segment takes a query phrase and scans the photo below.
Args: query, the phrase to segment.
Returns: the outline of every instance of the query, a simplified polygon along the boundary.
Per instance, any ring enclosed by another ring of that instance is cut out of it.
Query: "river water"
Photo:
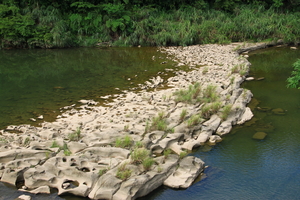
[[[254,119],[242,126],[236,126],[229,134],[224,137],[222,142],[214,146],[204,146],[191,154],[200,157],[208,166],[202,180],[195,183],[189,188],[185,190],[175,190],[164,187],[159,188],[142,199],[152,200],[213,199],[300,199],[300,159],[299,155],[300,149],[300,90],[294,89],[287,89],[285,80],[290,74],[292,69],[291,65],[300,57],[300,51],[287,48],[271,48],[252,52],[248,60],[252,63],[250,75],[257,78],[263,76],[265,80],[246,82],[242,86],[251,90],[255,97],[250,104],[255,115]],[[26,96],[17,108],[21,108],[29,102],[28,97],[37,104],[41,103],[46,110],[57,110],[61,105],[74,103],[81,98],[88,98],[90,93],[96,98],[103,95],[119,91],[114,88],[127,89],[134,87],[137,83],[157,74],[160,70],[164,71],[166,66],[159,64],[164,58],[157,61],[152,60],[153,55],[157,58],[161,56],[153,48],[131,49],[122,49],[118,52],[114,52],[114,56],[105,53],[105,58],[100,58],[101,50],[84,50],[85,54],[76,49],[71,51],[79,51],[75,56],[70,53],[69,57],[65,54],[60,56],[60,60],[51,54],[49,59],[53,64],[54,69],[42,69],[40,73],[45,72],[44,78],[53,84],[49,86],[35,86],[37,83],[24,86],[23,89],[28,91],[21,94]],[[60,99],[55,101],[50,98],[54,103],[35,100],[38,94],[31,98],[25,94],[32,91],[28,87],[38,87],[37,91],[41,93],[45,88],[63,95]],[[115,70],[111,70],[109,66],[103,70],[80,68],[74,69],[66,65],[67,61],[76,66],[80,62],[73,60],[78,57],[81,58],[84,65],[93,66],[100,66],[98,59],[103,59],[104,65],[109,65],[109,60],[115,62]],[[16,198],[21,193],[0,183],[1,200],[8,200]],[[17,114],[25,121],[41,113],[41,108],[36,108],[32,107]],[[29,76],[24,77],[18,87],[4,82],[1,74],[1,98],[3,103],[3,92],[6,92],[6,88],[13,90],[21,86],[30,80]],[[74,197],[61,197],[53,195],[37,195],[32,199],[85,199]],[[86,88],[81,88],[94,73],[98,73],[93,80],[96,89],[90,91]],[[107,75],[109,81],[105,81],[112,85],[99,87],[103,81],[94,82],[109,71],[114,71],[114,75]],[[262,130],[268,134],[264,140],[256,140],[252,139],[253,134]],[[276,115],[270,110],[280,108],[286,111],[284,115]],[[63,75],[54,75],[59,67],[68,67]],[[65,85],[59,81],[65,78],[67,74],[75,73],[72,78],[67,78]],[[16,101],[20,93],[6,99]],[[144,67],[130,69],[133,63]],[[3,114],[0,119],[3,125],[10,123],[2,119]],[[124,70],[121,63],[127,63],[128,67]],[[22,75],[15,70],[11,75],[18,74],[21,79]],[[91,73],[88,77],[82,78],[82,74]],[[263,112],[256,107],[266,108],[267,111]],[[77,83],[73,82],[73,78],[80,79]],[[40,58],[35,53],[32,59]],[[89,58],[90,54],[94,55],[93,61]],[[10,103],[8,107],[14,107],[14,103]],[[17,118],[12,113],[10,119]],[[34,115],[31,108],[37,109]],[[24,50],[16,51],[19,55]],[[60,53],[67,50],[56,50]],[[47,108],[48,104],[55,105]],[[113,48],[106,51],[115,51]],[[31,65],[27,64],[29,71]],[[140,79],[135,77],[144,76]],[[105,93],[101,91],[108,89]],[[3,74],[3,67],[0,72]],[[127,52],[122,55],[122,51]],[[13,81],[18,81],[18,77]],[[22,92],[21,88],[18,92]],[[24,117],[22,112],[26,114]]]

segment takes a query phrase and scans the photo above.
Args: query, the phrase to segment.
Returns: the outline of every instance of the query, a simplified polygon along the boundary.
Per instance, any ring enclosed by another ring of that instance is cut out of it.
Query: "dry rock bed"
[[[146,195],[158,187],[164,185],[174,188],[187,188],[200,176],[205,167],[204,162],[200,159],[192,156],[188,156],[188,152],[206,143],[214,144],[222,140],[221,136],[230,132],[233,125],[241,124],[250,119],[253,115],[247,104],[251,100],[252,94],[249,90],[240,88],[240,84],[244,81],[249,69],[250,63],[235,50],[242,48],[236,44],[229,45],[210,45],[161,48],[160,51],[167,54],[169,58],[178,62],[178,66],[187,65],[193,68],[190,72],[178,71],[175,77],[164,80],[159,76],[141,86],[143,90],[139,92],[128,92],[117,96],[106,106],[98,106],[91,100],[81,100],[80,109],[75,109],[71,106],[62,108],[62,112],[55,122],[43,122],[41,128],[28,125],[10,126],[0,132],[0,173],[1,181],[15,185],[21,190],[36,194],[41,193],[49,193],[51,188],[56,188],[59,195],[66,194],[72,194],[93,199],[135,199]],[[167,85],[168,89],[159,90],[161,84]],[[259,46],[253,44],[251,48]]]

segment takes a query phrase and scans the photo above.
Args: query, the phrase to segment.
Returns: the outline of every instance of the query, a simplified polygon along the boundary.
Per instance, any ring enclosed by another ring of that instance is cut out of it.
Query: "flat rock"
[[[196,157],[190,156],[186,156],[188,157],[183,158],[179,164],[179,166],[176,171],[172,174],[164,181],[164,185],[174,188],[186,188],[190,186],[199,175],[203,169],[204,167],[204,162],[198,158]]]

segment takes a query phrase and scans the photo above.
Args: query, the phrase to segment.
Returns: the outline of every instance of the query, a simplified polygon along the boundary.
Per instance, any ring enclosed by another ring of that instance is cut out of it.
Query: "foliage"
[[[199,82],[198,82],[193,85],[190,85],[188,89],[186,90],[182,89],[178,91],[174,92],[175,97],[175,101],[178,102],[193,103],[201,101],[199,97],[201,93],[201,86]]]
[[[131,154],[132,163],[135,164],[139,164],[143,163],[144,160],[148,157],[149,157],[150,153],[147,149],[143,148],[138,148],[134,150]]]
[[[232,104],[228,104],[224,106],[222,110],[221,118],[223,121],[227,119],[229,114],[230,114],[232,106]]]
[[[77,131],[71,132],[73,133],[68,134],[68,139],[71,141],[79,141],[81,137],[81,131],[79,127],[75,130]]]
[[[117,138],[115,144],[116,147],[127,148],[129,148],[132,144],[133,141],[131,137],[127,135],[123,138]]]
[[[0,3],[0,42],[1,48],[13,47],[24,48],[47,48],[79,46],[89,46],[104,42],[113,43],[117,45],[180,45],[184,46],[195,44],[216,43],[225,44],[230,42],[251,40],[258,41],[269,39],[273,40],[282,39],[287,42],[300,41],[300,27],[298,26],[300,17],[300,0],[291,1],[277,0],[257,0],[253,1],[245,0],[199,0],[195,1],[187,0],[183,1],[175,0],[159,1],[151,0],[117,1],[113,0],[97,1],[93,0],[79,1],[70,0],[66,1],[37,1],[33,0],[25,1],[16,0],[14,1],[4,1]]]
[[[165,112],[159,112],[157,117],[153,117],[152,120],[152,121],[151,125],[149,129],[152,130],[158,130],[165,131],[167,130],[167,126],[166,117],[164,113]]]
[[[155,162],[153,159],[154,158],[148,157],[144,159],[142,163],[143,166],[145,171],[149,171],[152,166]]]
[[[116,177],[122,180],[124,180],[128,179],[131,175],[132,171],[130,169],[126,168],[127,164],[128,163],[124,163],[122,164],[121,164],[117,171]]]
[[[185,118],[187,114],[187,110],[185,109],[183,109],[180,114],[180,116],[179,121],[183,121]]]
[[[187,126],[190,127],[194,126],[198,124],[202,121],[201,118],[202,117],[198,114],[196,115],[192,115],[187,121]]]
[[[164,157],[165,159],[169,157],[169,156],[172,152],[172,150],[170,149],[165,149],[163,152]]]
[[[300,59],[298,59],[293,65],[294,70],[292,71],[291,75],[292,76],[287,79],[288,84],[287,85],[288,88],[296,88],[300,89]]]
[[[98,173],[99,175],[100,176],[101,176],[107,172],[109,170],[107,169],[100,169]]]

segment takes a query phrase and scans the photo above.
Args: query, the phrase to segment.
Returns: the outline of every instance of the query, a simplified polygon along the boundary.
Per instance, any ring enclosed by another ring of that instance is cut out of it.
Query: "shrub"
[[[166,149],[163,151],[164,157],[165,159],[169,157],[169,156],[172,152],[172,150],[170,149]]]
[[[138,148],[134,150],[131,154],[132,163],[135,164],[139,164],[143,163],[144,159],[147,159],[145,158],[149,157],[150,153],[147,149],[143,148]]]
[[[182,159],[189,153],[187,151],[183,151],[181,152],[180,153],[179,158]]]
[[[184,108],[181,112],[179,121],[183,121],[185,118],[187,114],[187,110],[185,109]]]
[[[152,166],[155,162],[153,159],[154,158],[148,157],[144,159],[142,163],[145,171],[149,171]]]
[[[128,148],[132,145],[132,141],[131,137],[127,135],[128,136],[126,136],[123,138],[117,138],[115,144],[116,147],[124,148]]]
[[[68,139],[71,141],[79,141],[81,137],[81,131],[79,127],[72,133],[68,134]]]
[[[100,176],[101,176],[107,172],[109,170],[107,169],[100,169],[98,173],[99,175]]]
[[[300,89],[300,59],[298,59],[293,65],[294,70],[292,71],[291,75],[292,76],[287,79],[288,84],[287,85],[288,88],[296,88]]]
[[[218,98],[217,92],[216,90],[216,86],[210,85],[208,85],[203,91],[203,95],[204,101],[210,103],[208,102],[213,102],[217,100]]]
[[[127,164],[128,163],[122,163],[124,164],[120,165],[120,168],[119,166],[117,172],[116,177],[124,181],[124,180],[128,179],[131,175],[132,171],[130,169],[126,168]]]
[[[189,127],[191,127],[200,123],[201,121],[201,117],[198,113],[197,115],[192,115],[187,121],[188,128]]]
[[[188,89],[186,90],[182,89],[173,93],[176,96],[175,99],[176,102],[181,102],[193,104],[193,103],[201,101],[199,97],[201,92],[201,86],[199,82],[197,82],[193,85],[190,85]]]
[[[136,143],[135,141],[135,148],[140,148],[144,147],[144,145],[141,141],[137,141]]]
[[[222,110],[221,118],[223,121],[227,119],[229,114],[230,114],[232,108],[232,104],[228,104],[224,106]]]
[[[167,128],[167,123],[166,121],[164,112],[160,112],[157,117],[153,117],[152,120],[152,121],[151,125],[149,129],[152,130],[158,130],[165,131]]]

